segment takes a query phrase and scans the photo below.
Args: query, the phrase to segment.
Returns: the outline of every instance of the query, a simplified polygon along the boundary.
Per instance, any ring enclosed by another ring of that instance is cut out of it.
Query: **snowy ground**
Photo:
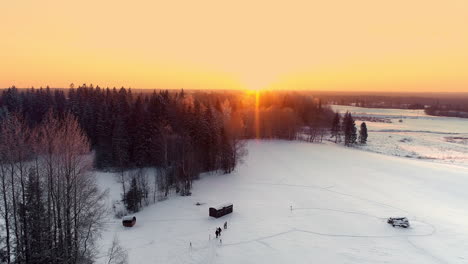
[[[167,200],[147,207],[137,215],[137,224],[132,228],[124,228],[118,219],[110,219],[100,244],[105,253],[115,233],[128,250],[130,263],[349,263],[468,263],[468,167],[396,157],[342,147],[337,145],[279,141],[250,141],[248,145],[249,154],[235,172],[229,175],[206,175],[194,183],[193,195],[189,197],[174,196]],[[208,217],[208,207],[231,201],[234,205],[234,213],[218,219]],[[98,174],[99,185],[111,188],[111,199],[120,199],[120,187],[111,174]],[[385,222],[388,216],[408,216],[412,225],[410,229],[394,228]],[[215,227],[222,226],[226,220],[229,228],[222,233],[222,243],[214,238]],[[101,258],[99,262],[104,263],[107,259]],[[205,203],[196,207],[197,202]]]
[[[343,114],[349,110],[356,119],[356,125],[359,126],[363,118],[375,117],[391,121],[391,123],[377,122],[366,122],[369,132],[369,141],[367,145],[361,148],[370,151],[390,155],[429,160],[440,163],[445,163],[456,164],[468,167],[468,119],[447,117],[436,117],[426,115],[423,110],[385,109],[366,108],[335,105],[331,107]]]

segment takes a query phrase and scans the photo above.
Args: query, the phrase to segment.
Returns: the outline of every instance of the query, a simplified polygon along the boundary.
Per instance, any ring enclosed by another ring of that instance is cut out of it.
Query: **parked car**
[[[409,220],[405,217],[398,217],[394,218],[392,217],[387,220],[387,223],[391,224],[393,227],[397,226],[405,228],[408,228],[410,225]]]

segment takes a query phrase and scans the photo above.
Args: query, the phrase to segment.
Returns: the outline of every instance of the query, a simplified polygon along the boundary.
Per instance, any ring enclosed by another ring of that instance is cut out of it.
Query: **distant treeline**
[[[416,93],[382,93],[360,92],[305,92],[305,94],[309,94],[319,96],[325,103],[329,104],[350,105],[362,107],[375,108],[413,109],[423,109],[430,107],[448,108],[452,110],[463,109],[468,109],[468,93]]]
[[[454,105],[456,106],[450,105],[444,105],[442,106],[438,105],[429,107],[425,109],[425,113],[429,115],[438,116],[457,117],[464,118],[468,118],[468,102],[466,106]]]

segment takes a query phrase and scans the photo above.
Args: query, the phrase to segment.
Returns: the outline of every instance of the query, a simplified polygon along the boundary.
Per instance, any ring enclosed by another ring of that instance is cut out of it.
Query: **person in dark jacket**
[[[218,226],[218,231],[220,237],[221,235],[222,229],[219,227]]]
[[[227,221],[225,221],[224,225],[224,229],[227,229]]]
[[[219,230],[217,227],[215,232],[216,238],[218,238],[219,234]]]

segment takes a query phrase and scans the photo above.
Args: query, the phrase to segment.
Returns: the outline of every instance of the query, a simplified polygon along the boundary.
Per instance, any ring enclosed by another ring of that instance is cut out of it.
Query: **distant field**
[[[332,108],[336,111],[343,113],[350,111],[357,121],[356,122],[358,126],[361,121],[365,121],[369,130],[369,140],[366,146],[360,147],[363,149],[388,155],[402,156],[412,158],[432,160],[436,162],[456,164],[468,167],[468,144],[466,144],[468,136],[468,121],[462,118],[431,116],[426,115],[423,110],[380,109],[355,107],[349,106],[333,105]],[[376,118],[390,121],[388,122],[368,122],[369,118]]]

